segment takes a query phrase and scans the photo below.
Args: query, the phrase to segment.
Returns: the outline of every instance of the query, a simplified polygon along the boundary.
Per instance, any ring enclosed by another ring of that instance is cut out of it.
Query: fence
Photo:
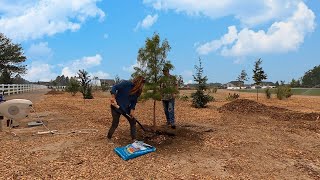
[[[31,84],[0,84],[0,93],[5,95],[18,94],[26,92],[28,92],[41,89],[47,89],[47,86],[43,85]]]

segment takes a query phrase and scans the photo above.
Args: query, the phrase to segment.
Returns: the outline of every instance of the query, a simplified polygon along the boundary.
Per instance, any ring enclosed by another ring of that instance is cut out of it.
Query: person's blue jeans
[[[175,117],[174,113],[175,99],[172,99],[168,100],[162,100],[162,102],[166,118],[167,122],[167,124],[173,126],[171,125],[175,125]]]

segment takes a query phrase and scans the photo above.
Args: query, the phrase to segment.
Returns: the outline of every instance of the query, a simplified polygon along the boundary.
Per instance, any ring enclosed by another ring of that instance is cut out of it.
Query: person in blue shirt
[[[123,81],[120,83],[113,86],[110,92],[111,92],[112,97],[111,98],[111,112],[113,120],[112,119],[112,124],[108,132],[107,137],[110,143],[111,141],[112,143],[111,139],[113,134],[118,126],[121,113],[119,112],[117,108],[115,108],[114,104],[118,105],[124,111],[132,117],[133,118],[128,118],[128,119],[130,123],[130,127],[131,137],[133,141],[136,140],[136,121],[134,117],[134,112],[136,104],[138,100],[138,97],[141,95],[145,80],[142,76],[138,76],[131,81]]]

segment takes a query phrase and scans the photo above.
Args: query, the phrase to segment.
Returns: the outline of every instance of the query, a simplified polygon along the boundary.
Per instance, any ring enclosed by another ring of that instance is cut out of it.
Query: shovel
[[[162,135],[175,136],[175,134],[173,133],[167,132],[156,130],[156,131],[149,129],[144,128],[142,124],[135,118],[126,113],[120,106],[116,104],[112,104],[113,107],[119,111],[122,115],[126,117],[128,121],[131,119],[133,119],[138,123],[142,130],[146,133],[148,132],[149,133],[153,133],[153,136]]]

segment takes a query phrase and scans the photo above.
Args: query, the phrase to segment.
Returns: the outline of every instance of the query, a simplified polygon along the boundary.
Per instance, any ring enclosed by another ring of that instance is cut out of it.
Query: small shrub
[[[271,97],[271,89],[269,88],[268,87],[265,91],[265,92],[267,99],[270,99]]]
[[[287,98],[290,98],[292,95],[291,88],[288,86],[283,85],[279,86],[276,90],[277,98],[280,100]]]
[[[79,81],[75,80],[77,79],[71,78],[68,84],[65,89],[66,91],[72,94],[72,96],[76,96],[74,95],[79,91],[80,85]]]
[[[214,98],[213,97],[209,95],[205,95],[203,91],[202,90],[198,90],[190,96],[194,99],[192,99],[192,105],[197,108],[202,108],[206,107],[206,104],[211,101],[214,101]]]
[[[109,90],[108,86],[103,84],[102,86],[101,84],[101,90],[105,92]]]
[[[226,100],[231,101],[232,101],[239,98],[240,96],[241,95],[234,93],[235,94],[230,94],[230,92],[226,98]]]
[[[187,101],[189,100],[189,97],[187,95],[183,95],[179,97],[180,100]]]
[[[209,91],[212,93],[217,93],[218,88],[214,87],[216,88],[213,88]]]

